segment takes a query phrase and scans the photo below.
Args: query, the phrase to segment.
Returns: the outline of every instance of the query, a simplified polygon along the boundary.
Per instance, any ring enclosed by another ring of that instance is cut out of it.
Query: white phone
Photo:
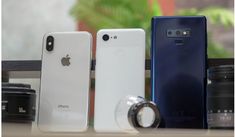
[[[128,95],[139,96],[144,97],[145,93],[145,31],[142,29],[103,29],[98,32],[97,35],[96,64],[96,68],[95,101],[95,106],[94,127],[97,132],[121,132],[121,130],[117,124],[115,120],[115,108],[119,101]]]
[[[38,122],[38,126],[41,131],[48,132],[81,132],[86,130],[88,126],[89,97],[90,83],[90,73],[92,38],[91,34],[87,32],[54,32],[45,35],[43,39],[42,59],[40,92],[39,105]]]

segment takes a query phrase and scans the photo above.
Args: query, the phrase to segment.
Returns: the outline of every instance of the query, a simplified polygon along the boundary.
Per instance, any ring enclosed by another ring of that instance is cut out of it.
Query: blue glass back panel
[[[151,94],[152,99],[159,107],[162,118],[161,127],[172,128],[206,128],[206,75],[207,51],[206,17],[202,16],[188,17],[190,16],[180,17],[176,16],[174,17],[153,17],[152,19],[151,64]],[[185,37],[176,37],[169,32],[170,31],[176,32],[178,30],[185,30]]]

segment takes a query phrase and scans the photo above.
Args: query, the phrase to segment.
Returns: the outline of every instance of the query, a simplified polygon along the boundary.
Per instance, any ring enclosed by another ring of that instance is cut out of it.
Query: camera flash
[[[187,35],[187,32],[185,31],[183,31],[183,35]]]
[[[51,45],[52,43],[53,42],[48,42],[48,45]]]

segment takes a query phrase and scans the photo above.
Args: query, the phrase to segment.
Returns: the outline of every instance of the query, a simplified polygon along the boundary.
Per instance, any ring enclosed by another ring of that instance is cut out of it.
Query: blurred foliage
[[[133,0],[77,0],[77,1],[71,10],[71,14],[77,19],[75,20],[81,20],[85,23],[90,27],[96,31],[103,28],[142,28],[146,30],[147,40],[147,46],[146,55],[148,59],[150,56],[150,44],[151,20],[152,16],[161,16],[162,14],[160,7],[156,0],[151,1],[154,3],[150,4],[148,0],[137,0],[133,2]],[[188,9],[180,10],[177,15],[187,16],[202,15],[206,16],[208,21],[213,24],[225,26],[226,28],[233,27],[234,21],[233,12],[227,9],[222,8],[218,7],[209,7],[204,9]],[[211,37],[212,36],[209,32],[208,39],[208,53],[209,57],[231,57],[232,55],[221,46],[214,42]],[[148,6],[151,5],[151,7]]]
[[[206,16],[208,21],[213,25],[221,25],[225,27],[225,29],[233,28],[234,26],[234,15],[232,11],[230,10],[219,7],[207,7],[209,8],[201,9],[197,9],[193,8],[189,9],[184,9],[177,12],[177,15],[186,16],[194,16],[201,15]],[[208,32],[208,56],[211,58],[222,58],[229,57],[233,56],[231,52],[227,51],[220,45],[213,41],[212,36],[214,35],[210,32]]]
[[[194,8],[181,10],[177,12],[178,15],[191,16],[202,15],[207,17],[207,20],[211,21],[209,22],[216,25],[222,25],[226,27],[226,28],[231,27],[234,25],[234,15],[232,11],[227,9],[225,9],[221,7],[207,7],[209,8],[201,9],[202,10],[196,9]]]
[[[134,2],[131,0],[78,0],[76,4],[73,7],[71,11],[72,16],[74,16],[77,20],[81,20],[87,24],[90,27],[97,31],[98,30],[104,28],[142,28],[147,31],[146,32],[147,44],[146,56],[150,58],[150,30],[151,18],[154,16],[158,16],[162,15],[161,12],[160,8],[157,2],[153,0],[152,8],[149,8],[149,4],[147,0],[135,0]]]

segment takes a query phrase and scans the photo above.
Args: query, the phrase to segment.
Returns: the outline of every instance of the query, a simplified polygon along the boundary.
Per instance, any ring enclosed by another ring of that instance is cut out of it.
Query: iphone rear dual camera
[[[52,36],[48,36],[46,40],[46,50],[48,51],[52,51],[54,47],[54,37]]]

